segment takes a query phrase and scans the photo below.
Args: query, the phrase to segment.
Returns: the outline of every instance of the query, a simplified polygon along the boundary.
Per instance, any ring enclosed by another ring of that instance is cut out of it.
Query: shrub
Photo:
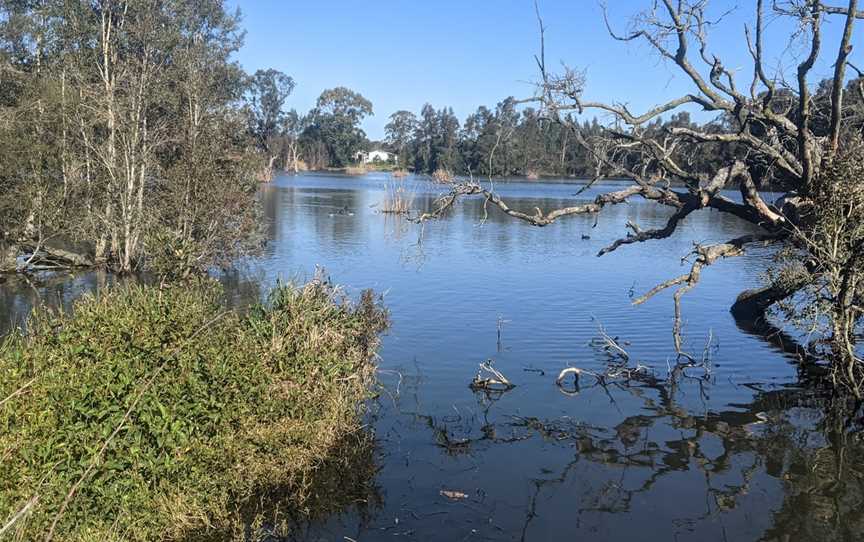
[[[276,522],[294,514],[313,514],[323,500],[316,490],[316,472],[341,460],[340,453],[352,439],[362,443],[358,413],[373,378],[378,335],[387,326],[387,313],[369,291],[355,305],[326,281],[316,280],[302,287],[278,285],[265,303],[243,315],[222,309],[219,289],[210,282],[159,289],[141,286],[119,287],[78,301],[72,315],[41,311],[31,319],[28,334],[8,337],[0,351],[0,528],[29,502],[31,506],[9,530],[20,540],[44,539],[57,519],[55,540],[176,540],[218,535],[219,539],[244,539],[248,525]]]
[[[433,180],[438,183],[444,184],[448,184],[453,182],[455,178],[452,172],[445,169],[439,168],[434,171],[432,175]]]

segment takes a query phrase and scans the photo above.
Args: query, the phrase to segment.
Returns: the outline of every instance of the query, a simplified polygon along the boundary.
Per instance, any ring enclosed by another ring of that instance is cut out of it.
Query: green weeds
[[[380,332],[387,326],[387,313],[369,291],[353,304],[326,282],[317,280],[302,287],[280,285],[273,290],[267,302],[243,315],[222,308],[219,289],[211,283],[176,285],[161,289],[138,286],[118,288],[78,301],[72,315],[42,312],[33,317],[28,334],[9,336],[0,348],[0,528],[12,539],[27,540],[140,540],[244,539],[251,524],[277,526],[292,517],[308,517],[335,501],[321,496],[321,472],[350,459],[344,449],[371,450],[360,430],[359,409],[374,377],[374,356]]]

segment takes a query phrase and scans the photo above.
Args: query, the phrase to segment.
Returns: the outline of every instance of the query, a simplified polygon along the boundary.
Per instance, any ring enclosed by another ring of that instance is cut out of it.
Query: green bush
[[[44,539],[58,517],[54,540],[164,540],[241,537],[252,520],[272,522],[285,515],[309,513],[316,500],[315,473],[344,447],[344,442],[359,432],[359,410],[372,382],[378,335],[387,325],[387,313],[369,291],[354,305],[325,281],[316,280],[303,287],[279,285],[266,302],[243,315],[222,308],[219,288],[210,283],[176,285],[161,289],[139,286],[118,288],[79,300],[70,315],[42,311],[31,319],[28,334],[9,337],[0,350],[0,529],[29,502],[35,502],[5,534],[19,540]],[[264,495],[279,495],[277,510],[264,510]]]

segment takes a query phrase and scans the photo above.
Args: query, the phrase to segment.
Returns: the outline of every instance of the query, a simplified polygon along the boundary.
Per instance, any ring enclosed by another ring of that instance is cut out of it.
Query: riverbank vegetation
[[[385,186],[385,194],[384,199],[379,207],[379,211],[383,213],[403,215],[408,215],[413,209],[415,199],[417,190],[415,186],[403,176],[392,174]]]
[[[320,471],[342,470],[336,480],[354,479],[362,473],[371,476],[369,443],[361,432],[358,410],[372,383],[378,335],[387,325],[387,314],[369,291],[354,304],[327,281],[317,279],[304,286],[278,285],[266,302],[243,315],[224,309],[218,288],[209,282],[156,288],[135,286],[119,287],[78,301],[72,314],[37,312],[30,321],[28,334],[8,337],[0,349],[0,516],[5,536],[15,540],[181,540],[215,538],[246,540],[250,524],[273,528],[347,503],[352,488],[316,481]]]
[[[314,109],[303,118],[285,107],[296,83],[289,75],[270,69],[246,75],[234,58],[243,41],[239,14],[229,12],[223,0],[149,2],[106,0],[91,3],[51,0],[37,3],[0,1],[0,60],[5,74],[0,83],[0,204],[0,272],[18,272],[100,266],[126,274],[146,270],[183,275],[225,265],[243,255],[254,254],[261,245],[261,220],[256,194],[259,182],[270,180],[276,170],[349,166],[366,139],[358,123],[372,112],[370,101],[343,86],[323,91]]]
[[[221,0],[193,3],[174,1],[154,3],[104,0],[96,3],[51,1],[35,3],[2,2],[0,61],[6,73],[0,85],[0,160],[4,165],[0,180],[0,271],[102,266],[126,273],[145,268],[154,249],[178,254],[177,264],[187,263],[199,270],[255,250],[259,223],[255,194],[260,157],[249,140],[243,99],[247,78],[232,57],[243,41],[238,16],[227,12]]]

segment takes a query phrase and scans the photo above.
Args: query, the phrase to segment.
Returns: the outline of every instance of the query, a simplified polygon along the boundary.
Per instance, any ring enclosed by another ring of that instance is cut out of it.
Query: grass
[[[345,471],[368,482],[373,471],[370,441],[360,429],[360,408],[374,378],[374,354],[388,315],[369,291],[353,304],[326,281],[316,280],[304,286],[278,285],[265,303],[243,315],[222,309],[219,289],[210,282],[159,289],[141,286],[119,287],[78,301],[72,315],[41,311],[30,320],[28,335],[13,334],[0,347],[0,527],[11,540],[46,540],[79,541],[248,539],[248,526],[289,529],[290,520],[330,511],[355,497],[341,484]],[[338,473],[334,483],[326,474]]]
[[[384,200],[379,207],[380,213],[397,214],[409,214],[412,209],[416,195],[414,187],[409,185],[402,177],[395,176],[386,184]]]
[[[452,183],[455,179],[455,177],[451,171],[445,169],[439,168],[432,173],[432,179],[436,182],[442,184],[447,184]]]
[[[350,166],[346,167],[344,170],[347,175],[364,175],[369,172],[369,168],[365,165],[361,164],[360,165]]]

